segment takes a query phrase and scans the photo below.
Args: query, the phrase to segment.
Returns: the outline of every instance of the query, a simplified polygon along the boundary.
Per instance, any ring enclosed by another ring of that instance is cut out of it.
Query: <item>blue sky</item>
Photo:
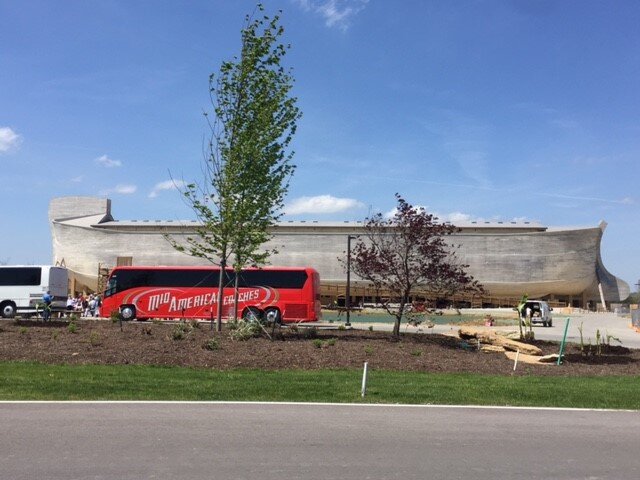
[[[371,211],[391,211],[396,192],[446,219],[525,219],[549,225],[596,226],[602,219],[609,223],[601,245],[605,267],[634,286],[640,277],[640,166],[640,1],[518,1],[266,0],[268,14],[281,9],[286,41],[293,45],[286,59],[296,80],[295,92],[303,115],[293,145],[297,167],[287,200],[288,219],[361,220]],[[46,207],[53,196],[104,195],[112,199],[114,216],[119,219],[192,219],[169,178],[199,179],[205,123],[202,112],[208,109],[207,77],[238,52],[244,15],[254,10],[254,1],[174,1],[146,0],[62,1],[0,0],[0,222],[3,227],[0,260],[11,263],[49,263],[52,254]]]

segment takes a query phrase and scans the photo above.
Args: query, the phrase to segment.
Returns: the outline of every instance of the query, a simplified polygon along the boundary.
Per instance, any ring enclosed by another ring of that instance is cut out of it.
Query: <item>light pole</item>
[[[350,317],[350,276],[351,244],[351,240],[358,238],[352,235],[348,235],[347,240],[347,267],[346,294],[345,299],[346,319],[345,326],[351,326]]]

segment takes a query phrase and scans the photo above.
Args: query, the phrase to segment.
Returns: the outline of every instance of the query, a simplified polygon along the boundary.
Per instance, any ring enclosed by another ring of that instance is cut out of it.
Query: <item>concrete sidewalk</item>
[[[540,325],[534,325],[535,338],[540,340],[561,341],[564,333],[566,320],[570,318],[567,336],[567,341],[573,343],[580,343],[580,335],[579,328],[582,324],[584,344],[588,343],[589,339],[595,344],[596,332],[599,328],[601,336],[611,335],[621,341],[621,344],[611,339],[611,345],[621,345],[629,348],[640,349],[640,333],[631,328],[631,320],[629,316],[623,317],[613,313],[575,313],[571,315],[553,315],[553,327],[544,327]],[[401,332],[418,333],[424,333],[455,334],[460,326],[454,324],[436,325],[432,328],[407,326],[405,322],[401,326]],[[353,328],[360,329],[368,329],[371,325],[375,331],[391,331],[394,326],[390,323],[352,323]],[[506,332],[518,332],[518,325],[510,326],[488,327],[492,330]]]

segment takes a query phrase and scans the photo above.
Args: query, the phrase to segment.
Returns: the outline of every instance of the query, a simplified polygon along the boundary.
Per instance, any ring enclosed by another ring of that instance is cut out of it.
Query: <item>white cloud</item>
[[[147,197],[152,198],[156,198],[161,191],[170,190],[175,190],[180,188],[184,188],[186,184],[183,180],[169,180],[157,183]]]
[[[383,217],[387,219],[391,219],[393,217],[398,213],[398,211],[397,207],[395,207],[390,210],[384,213],[383,212]],[[429,212],[427,207],[420,205],[413,205],[413,208],[417,210],[422,210],[428,213],[432,213],[433,212]]]
[[[326,27],[336,27],[344,31],[348,29],[351,18],[356,15],[365,8],[370,0],[297,0],[298,4],[307,11],[312,11],[317,14],[319,14],[324,18]]]
[[[9,127],[0,127],[0,153],[6,153],[10,151],[18,148],[23,138],[15,132]]]
[[[450,223],[454,225],[461,225],[474,222],[479,223],[483,223],[488,222],[493,224],[501,222],[504,223],[513,223],[511,222],[522,223],[526,222],[535,223],[539,222],[536,220],[532,220],[526,217],[514,217],[510,219],[505,219],[505,216],[498,214],[487,217],[478,216],[458,211],[443,213],[432,210],[429,206],[419,205],[413,205],[413,208],[420,209],[433,216],[439,223]],[[384,219],[391,219],[397,212],[397,206],[382,214]],[[633,204],[635,199],[627,197],[617,203],[626,203]]]
[[[137,188],[137,186],[129,184],[119,184],[115,186],[114,192],[120,194],[132,194],[136,192]]]
[[[354,199],[346,198],[339,198],[329,195],[320,195],[312,197],[301,197],[294,200],[285,206],[285,213],[289,215],[304,214],[323,214],[336,213],[363,207],[364,204]]]
[[[101,195],[109,195],[113,193],[125,195],[134,194],[137,190],[137,186],[130,184],[117,184],[114,188],[103,190],[98,193]]]
[[[439,217],[440,221],[449,222],[453,224],[470,222],[476,220],[471,215],[460,212],[453,212]]]
[[[110,158],[106,155],[102,155],[102,156],[96,159],[95,160],[95,164],[96,163],[103,166],[107,168],[119,167],[122,166],[122,162],[119,160],[115,160]]]

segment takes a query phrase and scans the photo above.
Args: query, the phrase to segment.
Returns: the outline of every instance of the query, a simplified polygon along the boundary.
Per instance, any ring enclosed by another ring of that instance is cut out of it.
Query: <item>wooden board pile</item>
[[[480,328],[470,327],[463,327],[459,329],[458,334],[461,338],[467,341],[475,339],[479,343],[481,351],[488,353],[503,353],[513,361],[517,354],[520,362],[535,364],[551,364],[556,362],[558,358],[558,354],[544,355],[541,349],[534,345],[521,342],[508,338],[493,331]]]

